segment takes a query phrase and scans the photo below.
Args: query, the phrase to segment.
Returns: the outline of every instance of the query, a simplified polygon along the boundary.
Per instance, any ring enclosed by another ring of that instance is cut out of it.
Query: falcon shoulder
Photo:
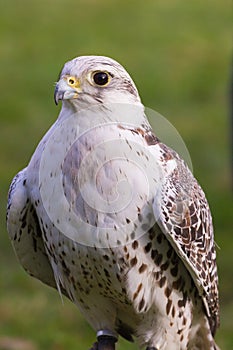
[[[169,161],[175,161],[176,166],[168,170],[161,188],[161,193],[158,200],[155,199],[153,207],[156,218],[160,227],[168,240],[188,270],[198,290],[199,294],[202,297],[213,335],[219,325],[219,310],[218,281],[216,261],[216,255],[213,230],[212,219],[208,203],[204,193],[191,172],[177,153],[172,150],[163,144],[159,143],[161,160],[165,168]]]
[[[52,287],[56,288],[56,285],[52,268],[49,261],[44,245],[41,231],[36,211],[30,199],[30,192],[27,186],[27,167],[25,169],[19,172],[14,178],[11,184],[8,197],[7,218],[7,227],[10,238],[16,254],[21,264],[27,273],[40,280],[44,283]]]

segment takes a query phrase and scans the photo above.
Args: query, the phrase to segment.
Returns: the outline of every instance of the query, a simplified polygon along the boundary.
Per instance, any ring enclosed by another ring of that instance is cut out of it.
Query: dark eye
[[[96,85],[103,86],[107,84],[110,80],[110,77],[108,73],[107,72],[103,72],[99,71],[101,72],[95,72],[93,75],[93,81],[94,81]]]

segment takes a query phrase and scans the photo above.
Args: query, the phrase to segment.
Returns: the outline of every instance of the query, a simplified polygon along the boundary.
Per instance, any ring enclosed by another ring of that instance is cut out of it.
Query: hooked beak
[[[64,95],[64,91],[62,91],[59,89],[59,85],[60,84],[56,83],[54,94],[54,100],[56,105],[58,105],[59,100],[62,100]]]
[[[56,84],[54,94],[54,101],[57,106],[60,100],[70,99],[74,99],[78,98],[78,93],[81,92],[80,86],[78,80],[75,80],[75,85],[74,83],[72,87],[69,82],[70,77],[66,77],[68,76],[61,78]]]

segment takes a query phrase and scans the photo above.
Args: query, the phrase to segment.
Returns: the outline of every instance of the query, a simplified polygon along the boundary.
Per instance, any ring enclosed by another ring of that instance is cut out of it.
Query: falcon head
[[[116,102],[114,103],[140,103],[140,98],[136,86],[127,72],[118,62],[110,58],[102,56],[81,56],[65,63],[65,64],[60,74],[58,82],[57,81],[54,95],[55,103],[58,104],[59,100],[68,101],[77,107],[82,107],[99,103],[103,104]]]

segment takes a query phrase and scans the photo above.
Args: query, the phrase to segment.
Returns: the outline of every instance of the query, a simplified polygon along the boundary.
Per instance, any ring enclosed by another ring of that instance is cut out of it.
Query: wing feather
[[[173,150],[160,143],[161,151],[163,155],[162,162],[165,164],[171,160],[176,161],[176,166],[167,175],[162,187],[160,199],[154,202],[154,213],[163,232],[187,268],[203,300],[211,327],[213,334],[219,325],[219,310],[218,279],[216,261],[216,255],[212,219],[208,203],[204,193],[191,172],[185,164]]]
[[[25,169],[19,172],[14,178],[10,187],[8,199],[7,216],[7,227],[10,238],[16,254],[21,264],[27,273],[40,280],[44,283],[52,287],[56,288],[56,285],[52,268],[45,249],[42,237],[42,233],[39,224],[37,215],[33,205],[31,202],[27,187],[27,167]]]

